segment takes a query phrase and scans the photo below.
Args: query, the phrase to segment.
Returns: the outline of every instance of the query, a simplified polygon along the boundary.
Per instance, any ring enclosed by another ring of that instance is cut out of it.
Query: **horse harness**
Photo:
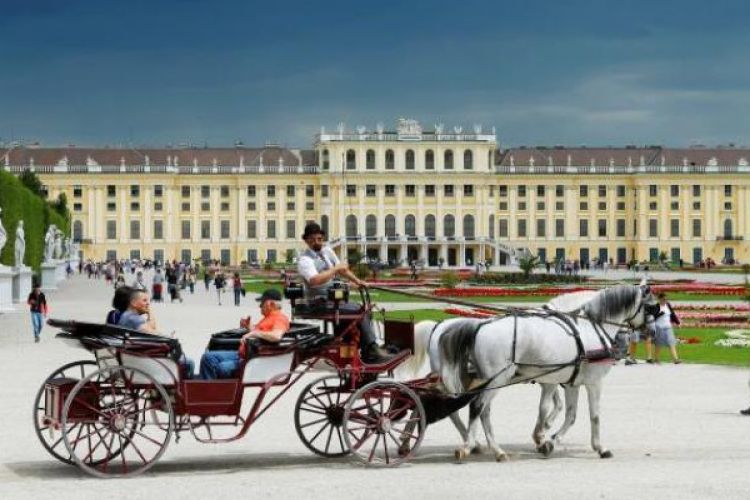
[[[511,355],[511,363],[473,389],[464,393],[478,393],[490,390],[494,390],[524,382],[532,382],[537,378],[552,374],[573,366],[573,371],[568,381],[560,385],[572,385],[578,377],[583,362],[600,362],[618,359],[612,347],[615,342],[600,323],[586,316],[577,316],[549,309],[539,310],[514,309],[511,313],[514,322]],[[560,326],[574,341],[578,351],[576,357],[570,362],[550,364],[521,363],[516,360],[518,322],[518,318],[535,317],[551,320]],[[512,366],[548,369],[542,373],[532,377],[524,378],[496,387],[487,387],[497,378]],[[577,318],[587,319],[591,324],[602,346],[601,349],[587,352],[584,347],[577,324]],[[475,330],[475,334],[483,327],[494,322],[507,318],[507,316],[488,319],[477,323]],[[433,327],[427,344],[431,345],[432,335],[440,323]]]

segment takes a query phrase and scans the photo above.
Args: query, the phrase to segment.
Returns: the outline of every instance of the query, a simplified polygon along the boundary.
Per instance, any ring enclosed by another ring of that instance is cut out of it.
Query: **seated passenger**
[[[147,292],[135,289],[129,287],[128,304],[127,309],[121,315],[117,325],[129,329],[160,336],[166,336],[158,332],[155,319],[150,309],[150,300]],[[194,368],[194,362],[183,354],[178,362],[184,369],[185,378],[193,378]]]
[[[290,322],[288,318],[281,310],[280,302],[282,298],[280,292],[274,289],[265,290],[258,299],[263,317],[261,321],[251,329],[249,323],[242,326],[251,330],[241,338],[240,346],[238,351],[208,351],[202,356],[200,364],[200,378],[207,380],[219,378],[230,378],[235,376],[241,361],[245,356],[245,340],[249,338],[257,338],[276,343],[280,341],[285,333],[289,330]]]
[[[123,286],[116,289],[113,299],[112,304],[113,309],[107,314],[106,322],[107,324],[118,325],[121,315],[128,309],[129,305],[130,293],[131,295],[133,289],[128,286]]]

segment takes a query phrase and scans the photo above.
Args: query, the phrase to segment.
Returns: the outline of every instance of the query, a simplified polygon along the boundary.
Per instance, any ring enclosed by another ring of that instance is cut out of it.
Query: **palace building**
[[[163,260],[218,259],[226,263],[288,261],[304,246],[299,237],[306,221],[319,221],[328,234],[330,244],[343,258],[354,249],[372,259],[403,264],[419,259],[429,266],[470,266],[480,261],[509,265],[525,252],[537,254],[544,260],[656,261],[663,252],[673,261],[697,262],[704,259],[747,262],[750,234],[750,149],[641,147],[597,148],[546,147],[499,149],[494,129],[435,126],[425,131],[416,120],[399,120],[395,130],[339,127],[330,133],[321,128],[310,151],[270,145],[258,148],[52,148],[17,146],[0,150],[4,168],[15,174],[30,169],[38,174],[51,199],[65,192],[72,215],[73,238],[82,242],[83,257],[99,260],[130,257]]]

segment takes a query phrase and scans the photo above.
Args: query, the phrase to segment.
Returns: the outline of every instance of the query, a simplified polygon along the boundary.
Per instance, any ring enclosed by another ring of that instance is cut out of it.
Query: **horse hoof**
[[[408,444],[402,444],[398,449],[398,453],[399,457],[404,457],[408,456],[411,450]]]
[[[497,453],[495,454],[495,458],[497,462],[508,462],[510,458],[509,457],[506,453],[502,452],[504,453]]]
[[[554,449],[554,444],[550,441],[546,441],[538,447],[538,451],[544,455],[545,457],[549,457],[552,453]]]
[[[478,455],[483,453],[483,450],[481,446],[477,445],[471,449],[471,454]]]
[[[608,459],[613,457],[613,456],[612,452],[608,450],[604,450],[599,453],[601,459]]]
[[[457,462],[461,462],[465,459],[466,459],[470,452],[467,448],[466,448],[455,449],[454,454],[455,459]]]

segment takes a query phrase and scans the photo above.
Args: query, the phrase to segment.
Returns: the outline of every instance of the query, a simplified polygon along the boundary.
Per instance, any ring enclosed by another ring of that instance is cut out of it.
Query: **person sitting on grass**
[[[282,298],[280,292],[274,289],[267,289],[258,299],[263,319],[253,327],[249,323],[249,318],[242,321],[241,326],[250,330],[241,338],[239,350],[228,350],[208,351],[202,356],[200,364],[200,378],[207,380],[222,378],[230,378],[237,375],[241,360],[246,357],[245,346],[245,341],[250,338],[256,338],[275,343],[279,342],[290,327],[290,320],[281,309],[280,302]]]

